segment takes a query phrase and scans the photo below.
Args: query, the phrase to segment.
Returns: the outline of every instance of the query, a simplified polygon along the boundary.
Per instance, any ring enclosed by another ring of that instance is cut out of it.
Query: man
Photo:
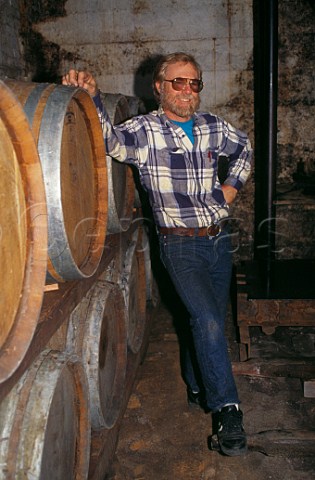
[[[179,295],[190,315],[190,324],[198,372],[188,356],[184,373],[189,404],[206,405],[213,415],[213,421],[221,452],[231,456],[246,453],[247,445],[239,399],[231,367],[224,330],[230,283],[232,263],[229,235],[226,228],[230,205],[250,174],[251,146],[246,135],[211,113],[198,113],[200,98],[199,94],[203,87],[201,70],[193,56],[180,52],[164,56],[159,62],[153,75],[153,88],[160,105],[157,111],[135,117],[119,125],[113,127],[101,101],[96,83],[91,74],[72,70],[63,78],[63,84],[83,87],[91,94],[98,110],[103,131],[107,153],[119,161],[133,163],[139,170],[141,183],[147,192],[158,231],[161,258]],[[222,186],[218,179],[218,156],[228,156],[229,162],[228,175]]]

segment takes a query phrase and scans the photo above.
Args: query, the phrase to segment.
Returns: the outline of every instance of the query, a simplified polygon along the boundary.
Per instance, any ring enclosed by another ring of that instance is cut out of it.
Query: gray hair
[[[159,93],[155,87],[156,82],[161,82],[165,79],[165,75],[167,67],[171,64],[177,63],[179,62],[192,64],[196,69],[198,74],[198,78],[202,81],[202,71],[200,66],[193,56],[189,54],[182,52],[176,52],[164,56],[160,59],[155,68],[153,75],[153,92],[155,97],[159,102]]]

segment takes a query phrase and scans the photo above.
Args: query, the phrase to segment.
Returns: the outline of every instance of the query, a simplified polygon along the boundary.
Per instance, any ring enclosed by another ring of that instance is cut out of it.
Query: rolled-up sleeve
[[[253,152],[249,138],[246,134],[230,125],[230,124],[224,121],[220,154],[228,156],[229,160],[228,169],[228,174],[224,184],[229,185],[239,190],[246,182],[251,172],[252,156]]]

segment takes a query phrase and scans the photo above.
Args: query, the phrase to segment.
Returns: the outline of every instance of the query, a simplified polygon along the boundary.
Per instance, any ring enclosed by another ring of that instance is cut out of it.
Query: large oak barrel
[[[133,177],[133,171],[129,165],[120,163],[107,156],[108,182],[108,223],[107,227],[108,233],[119,233],[125,231],[129,228],[133,215],[133,210],[135,195],[135,187]],[[113,125],[118,124],[130,117],[129,107],[127,99],[123,95],[106,93],[101,92],[101,98]]]
[[[5,84],[0,80],[0,275],[1,279],[0,298],[0,382],[11,376],[23,359],[32,339],[39,316],[43,297],[47,260],[47,215],[45,193],[41,165],[33,135],[22,107]]]
[[[72,313],[70,319],[67,338],[67,351],[76,353],[82,360],[88,378],[91,408],[91,423],[94,430],[113,427],[121,412],[125,391],[125,381],[127,361],[127,343],[126,334],[127,312],[122,292],[118,285],[99,280],[91,289],[86,296]]]
[[[47,283],[66,281],[90,277],[97,270],[102,254],[106,235],[107,221],[107,178],[106,157],[102,133],[96,109],[90,95],[82,89],[60,85],[25,82],[6,80],[6,82],[22,104],[31,126],[37,145],[43,171],[46,192],[48,215],[48,254]]]
[[[80,362],[76,357],[71,358],[58,352],[44,351],[36,360],[21,378],[10,393],[2,402],[0,406],[0,462],[2,471],[6,480],[24,479],[48,480],[85,480],[88,476],[91,438],[88,391],[86,375]]]
[[[133,353],[138,353],[143,343],[146,326],[146,302],[147,298],[145,258],[145,253],[142,242],[143,227],[139,226],[133,233],[132,237],[124,256],[121,276],[119,280],[119,284],[122,289],[128,314],[127,321],[127,337],[129,350]]]

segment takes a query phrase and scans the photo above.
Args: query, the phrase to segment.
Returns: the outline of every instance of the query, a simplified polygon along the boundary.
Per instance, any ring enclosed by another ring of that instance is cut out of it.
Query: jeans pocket
[[[190,240],[189,237],[185,237],[177,235],[160,235],[159,239],[160,243],[160,245],[162,245],[166,248],[175,248],[180,245],[184,244]]]

